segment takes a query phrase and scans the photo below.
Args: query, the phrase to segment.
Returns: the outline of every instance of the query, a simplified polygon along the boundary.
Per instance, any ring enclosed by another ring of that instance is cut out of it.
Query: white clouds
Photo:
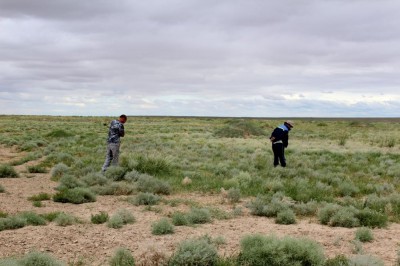
[[[92,115],[123,112],[131,114],[185,115],[288,116],[333,115],[398,116],[400,106],[394,102],[399,100],[400,73],[400,16],[400,3],[393,0],[344,1],[340,0],[318,1],[314,0],[254,1],[237,0],[231,1],[186,0],[114,1],[42,0],[38,1],[20,0],[0,0],[0,93],[1,113],[28,113],[34,110],[38,113],[50,113]],[[33,98],[21,98],[19,93],[36,96]]]

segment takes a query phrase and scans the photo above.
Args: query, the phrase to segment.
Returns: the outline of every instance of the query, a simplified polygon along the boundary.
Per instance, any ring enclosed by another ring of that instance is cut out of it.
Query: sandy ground
[[[21,178],[1,178],[0,182],[5,189],[7,193],[0,193],[0,211],[14,214],[23,211],[34,211],[38,213],[46,213],[54,211],[64,211],[80,218],[84,223],[65,227],[61,227],[51,223],[45,226],[29,226],[16,230],[9,230],[0,232],[0,257],[19,256],[34,250],[49,252],[66,262],[75,263],[82,258],[86,265],[105,265],[117,247],[125,247],[131,250],[141,265],[148,265],[148,257],[155,253],[170,255],[178,243],[186,239],[206,235],[213,237],[221,236],[226,240],[226,244],[219,246],[219,254],[226,256],[235,254],[239,251],[240,239],[245,235],[258,233],[263,234],[273,234],[280,236],[307,237],[315,240],[322,245],[328,258],[340,254],[353,255],[353,242],[355,229],[335,228],[321,225],[311,220],[300,220],[296,225],[276,225],[272,219],[251,216],[245,211],[243,216],[227,220],[215,220],[211,223],[192,227],[176,227],[173,235],[155,236],[151,234],[151,223],[179,209],[190,208],[183,204],[173,207],[163,204],[157,205],[158,212],[146,210],[144,206],[134,206],[123,200],[126,196],[98,196],[97,202],[79,205],[57,203],[50,201],[44,201],[44,207],[39,208],[33,207],[27,197],[43,192],[54,194],[57,183],[50,180],[50,174],[26,174],[26,166],[38,162],[30,162],[15,168],[21,174]],[[373,229],[375,240],[371,243],[362,244],[364,252],[381,258],[388,265],[394,265],[397,257],[396,251],[399,247],[400,237],[400,224],[392,224],[385,229]],[[94,225],[90,223],[90,216],[101,211],[106,211],[111,215],[118,210],[124,208],[130,210],[136,218],[136,223],[125,226],[121,229],[112,229],[104,225]],[[166,199],[183,199],[226,210],[232,209],[231,205],[223,200],[222,195],[192,194],[169,195]],[[0,147],[0,164],[22,156],[15,151]],[[246,199],[238,205],[244,206]]]

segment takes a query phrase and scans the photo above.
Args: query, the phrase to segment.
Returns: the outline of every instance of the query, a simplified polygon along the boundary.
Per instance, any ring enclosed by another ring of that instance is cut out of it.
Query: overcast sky
[[[0,0],[0,114],[101,115],[194,115],[198,116],[315,117],[327,116],[332,117],[400,117],[400,0],[145,0]]]

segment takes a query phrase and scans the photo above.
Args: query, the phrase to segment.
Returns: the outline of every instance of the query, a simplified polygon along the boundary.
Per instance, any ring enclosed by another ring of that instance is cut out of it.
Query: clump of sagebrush
[[[45,163],[50,165],[58,163],[62,163],[68,166],[70,166],[74,164],[75,163],[75,159],[73,155],[72,155],[68,153],[61,152],[57,153],[52,153],[46,157],[45,162]]]
[[[266,131],[257,123],[253,121],[249,120],[239,119],[241,120],[231,120],[227,121],[225,126],[216,130],[214,134],[219,137],[234,138],[243,138],[251,136],[263,136],[267,135]]]
[[[101,211],[100,213],[93,215],[91,215],[91,222],[94,224],[102,224],[108,221],[109,220],[109,216],[107,212]]]
[[[78,187],[84,187],[84,183],[74,176],[67,174],[66,174],[59,179],[59,185],[55,188],[60,191],[62,190],[71,189]]]
[[[28,200],[33,201],[41,201],[50,200],[52,196],[47,193],[40,193],[36,195],[34,195],[28,198]]]
[[[163,218],[158,221],[154,222],[152,225],[152,234],[154,235],[158,235],[173,234],[175,230],[174,227],[174,225],[170,223],[170,222],[167,218]]]
[[[287,209],[280,212],[278,212],[276,219],[275,217],[275,222],[278,224],[295,224],[296,222],[296,217],[294,212],[290,209]]]
[[[324,266],[350,266],[349,261],[349,259],[344,255],[338,255],[333,258],[327,259],[325,262]]]
[[[140,155],[136,157],[136,159],[137,163],[135,169],[140,172],[149,174],[150,175],[163,175],[170,174],[172,171],[172,166],[170,162],[164,157],[159,156],[155,155]]]
[[[118,166],[111,166],[106,170],[105,175],[108,179],[110,179],[114,181],[119,181],[124,180],[125,172],[126,174],[126,169],[122,167]]]
[[[317,212],[319,204],[315,201],[310,201],[306,203],[298,203],[293,206],[293,208],[296,214],[302,216],[314,216]]]
[[[113,256],[110,260],[110,266],[134,266],[135,264],[135,260],[132,254],[128,249],[122,248],[118,248],[115,252]]]
[[[137,184],[137,189],[142,192],[147,192],[157,194],[162,194],[169,195],[171,192],[171,186],[165,181],[163,181],[152,176],[146,174],[142,174],[138,179]]]
[[[350,265],[355,266],[359,265],[366,266],[384,266],[384,263],[378,258],[370,255],[366,255],[361,254],[350,257],[349,262]]]
[[[140,176],[141,175],[142,175],[141,173],[135,170],[130,170],[132,171],[127,172],[124,177],[124,181],[125,180],[129,182],[136,182]]]
[[[136,189],[136,187],[132,184],[124,182],[110,182],[105,185],[100,186],[100,185],[93,186],[92,185],[91,190],[97,194],[102,195],[131,195]]]
[[[211,265],[216,265],[218,258],[218,254],[215,246],[206,238],[200,238],[198,239],[192,239],[184,241],[180,243],[177,249],[170,259],[170,265],[190,265],[194,266]]]
[[[190,222],[186,214],[187,213],[180,212],[178,211],[173,213],[171,219],[172,217],[172,223],[176,226],[182,226],[189,225],[190,223]]]
[[[192,208],[188,214],[187,212],[187,218],[191,224],[203,224],[211,222],[212,218],[211,219],[211,214],[208,208]]]
[[[282,200],[284,198],[277,194],[276,194],[272,197],[272,199],[259,196],[253,201],[249,204],[249,206],[251,213],[252,214],[257,216],[276,217],[278,213],[284,210],[286,210],[290,208],[288,203]]]
[[[75,224],[77,221],[77,219],[73,216],[69,214],[63,213],[63,212],[59,214],[58,214],[54,221],[58,226],[66,226]]]
[[[46,135],[47,137],[58,138],[64,138],[74,136],[72,135],[75,135],[70,132],[68,132],[62,129],[56,129],[58,130],[54,130],[50,132]]]
[[[4,193],[5,192],[5,188],[0,184],[0,193]]]
[[[161,197],[152,193],[147,193],[147,192],[145,193],[139,193],[133,201],[134,204],[137,205],[155,205],[159,203],[161,199]]]
[[[0,178],[16,178],[20,176],[18,174],[12,166],[8,165],[0,165]]]
[[[121,228],[124,226],[122,225],[130,224],[135,222],[135,218],[132,213],[125,209],[122,209],[118,211],[113,215],[111,217],[108,221],[107,226],[111,228]]]
[[[325,259],[323,251],[320,245],[319,245],[314,241],[307,239],[298,239],[287,237],[280,239],[272,235],[268,236],[258,235],[245,236],[241,241],[241,250],[238,258],[240,265],[267,265],[276,266],[305,265],[323,265]]]
[[[38,226],[42,225],[46,225],[46,220],[41,216],[33,212],[24,212],[17,215],[23,219],[25,219],[27,224],[29,225]]]
[[[232,203],[238,203],[240,200],[241,196],[241,192],[239,188],[230,188],[228,191],[227,196],[228,200]]]
[[[362,227],[363,228],[358,228],[355,233],[355,239],[356,239],[362,242],[370,242],[374,239],[373,235],[372,230],[368,228]]]
[[[208,209],[210,213],[212,218],[219,220],[225,220],[233,218],[233,214],[224,210],[217,208],[206,208]]]
[[[39,165],[35,165],[33,166],[29,166],[27,167],[27,171],[30,173],[47,173],[47,169],[44,167]]]
[[[86,188],[77,187],[72,189],[67,189],[60,191],[53,196],[53,200],[56,202],[67,203],[81,204],[83,203],[94,202],[96,201],[96,197],[94,193],[90,190]]]
[[[52,168],[51,173],[51,178],[53,181],[57,181],[69,171],[69,167],[63,163],[58,163]]]
[[[34,251],[24,256],[16,265],[27,266],[63,266],[64,264],[53,257],[49,254],[45,253],[42,253]]]
[[[338,194],[341,196],[350,196],[352,197],[356,195],[360,191],[358,187],[354,184],[350,182],[344,181],[346,182],[341,182],[338,187]]]
[[[57,212],[53,212],[42,214],[41,215],[43,218],[50,222],[52,222],[63,212],[55,211]]]
[[[43,207],[43,205],[41,201],[33,201],[32,204],[34,207]]]
[[[81,178],[80,179],[82,182],[88,186],[93,186],[98,185],[102,186],[106,184],[107,184],[108,180],[103,174],[99,173],[89,173],[87,174]]]
[[[8,213],[1,211],[0,212],[0,218],[4,218],[8,217]]]
[[[6,230],[10,230],[22,228],[26,226],[27,224],[26,218],[25,220],[24,218],[17,216],[11,216],[4,218],[0,218],[0,231]]]

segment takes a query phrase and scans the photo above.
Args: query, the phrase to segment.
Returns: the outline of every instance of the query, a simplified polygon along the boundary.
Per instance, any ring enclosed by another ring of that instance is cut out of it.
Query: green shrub
[[[294,212],[290,209],[287,209],[280,212],[279,211],[275,220],[276,223],[279,224],[295,224],[296,222],[296,217]]]
[[[47,173],[47,169],[44,167],[39,165],[36,165],[32,166],[28,166],[27,169],[29,173]]]
[[[93,186],[98,185],[102,186],[106,184],[108,181],[108,180],[103,174],[99,173],[89,173],[81,178],[80,180],[88,186]]]
[[[4,193],[5,192],[5,188],[0,184],[0,193]]]
[[[63,163],[58,163],[52,168],[51,173],[51,177],[53,181],[57,181],[64,175],[69,172],[69,167]]]
[[[100,214],[91,215],[91,222],[94,224],[102,224],[108,221],[109,220],[109,216],[108,213],[102,211],[102,212],[98,213]]]
[[[135,261],[133,256],[131,252],[127,249],[123,248],[118,248],[111,259],[110,260],[110,266],[133,266],[135,265]]]
[[[124,226],[122,225],[130,224],[135,222],[135,218],[132,213],[125,209],[120,209],[122,210],[118,210],[108,221],[107,226],[111,228],[121,228]]]
[[[84,187],[84,183],[74,176],[68,174],[64,174],[59,180],[59,185],[55,188],[60,191],[64,190],[71,189],[79,187]]]
[[[135,189],[134,185],[123,182],[113,182],[111,183],[106,184],[108,185],[98,186],[98,185],[91,187],[91,190],[100,195],[131,195],[135,190]]]
[[[340,196],[355,196],[358,192],[359,194],[359,189],[355,184],[348,182],[341,182],[338,187],[338,191]]]
[[[298,239],[287,237],[279,239],[274,236],[253,235],[244,237],[241,241],[241,249],[239,257],[239,261],[240,265],[263,265],[280,266],[303,265],[323,265],[325,260],[322,248],[314,241],[306,239]]]
[[[0,218],[4,218],[8,217],[8,214],[6,212],[0,211]]]
[[[46,225],[46,220],[41,216],[33,212],[24,212],[17,215],[23,219],[25,219],[28,225],[38,226],[42,225]]]
[[[384,263],[378,258],[374,257],[370,255],[356,255],[352,257],[351,257],[349,261],[349,265],[352,266],[384,266]]]
[[[278,212],[289,209],[289,207],[288,203],[282,201],[282,199],[276,194],[270,200],[266,198],[259,196],[253,201],[250,203],[249,207],[252,215],[261,216],[272,217],[276,217],[278,213]]]
[[[50,200],[52,196],[47,193],[40,193],[36,195],[34,195],[28,198],[29,201],[41,201]]]
[[[344,255],[338,255],[333,258],[329,259],[326,260],[324,266],[350,266],[349,261],[349,259]]]
[[[322,208],[319,210],[318,215],[319,221],[322,223],[320,224],[328,225],[330,221],[332,216],[338,212],[341,207],[339,205],[330,203],[328,204],[327,204]]]
[[[33,201],[32,204],[34,207],[43,207],[43,205],[41,201]]]
[[[126,172],[126,169],[122,167],[118,166],[111,166],[106,170],[105,175],[108,179],[110,179],[114,181],[119,181],[124,180],[124,176]]]
[[[233,218],[233,214],[224,210],[217,208],[207,208],[209,211],[211,215],[211,218],[214,219],[221,220],[225,220]]]
[[[19,177],[19,176],[13,167],[9,165],[0,165],[0,178],[15,178]]]
[[[10,230],[22,228],[26,226],[27,224],[27,223],[26,219],[16,216],[9,216],[11,217],[1,218],[0,219],[0,231],[6,230]]]
[[[136,159],[137,163],[135,169],[140,172],[149,174],[150,175],[163,175],[170,174],[172,171],[172,166],[170,162],[165,159],[165,157],[158,156],[152,155],[139,155]]]
[[[233,203],[238,203],[240,200],[241,196],[241,192],[239,188],[230,188],[228,191],[227,197],[230,202]]]
[[[89,190],[90,189],[77,187],[72,189],[68,189],[60,191],[53,196],[53,199],[55,202],[68,203],[80,204],[90,202],[95,202],[96,200],[94,193]]]
[[[142,192],[147,192],[157,194],[163,194],[168,195],[171,193],[171,189],[170,185],[166,182],[158,179],[152,176],[146,174],[142,174],[138,179],[137,184],[137,189]]]
[[[172,221],[173,225],[178,226],[183,226],[191,224],[186,214],[182,212],[176,212],[172,214]]]
[[[124,177],[125,180],[129,182],[137,182],[139,177],[142,175],[141,173],[135,170],[130,170],[132,171],[127,172]]]
[[[169,265],[180,266],[199,266],[210,265],[208,266],[216,265],[218,258],[217,250],[208,240],[204,238],[194,239],[184,241],[180,243],[177,249],[170,259]]]
[[[387,225],[388,218],[386,214],[379,213],[379,212],[366,208],[364,209],[359,211],[356,215],[359,221],[360,221],[360,225],[368,227],[380,227],[378,228],[386,227]]]
[[[294,205],[293,208],[296,214],[302,216],[313,216],[317,213],[318,207],[318,202],[314,201],[310,201],[306,203],[299,203]]]
[[[205,208],[192,208],[190,212],[187,214],[187,218],[191,224],[203,224],[211,222],[211,214],[209,210]]]
[[[50,132],[46,135],[47,137],[60,138],[64,138],[73,136],[74,134],[71,133],[61,129],[56,129],[58,130],[54,130]]]
[[[158,204],[161,199],[161,197],[152,193],[139,193],[136,197],[134,201],[134,204],[139,205],[154,205]]]
[[[359,220],[356,216],[357,211],[356,209],[351,207],[346,207],[348,208],[341,208],[337,213],[332,216],[330,220],[329,225],[333,226],[337,226],[350,228],[360,226],[360,224]]]
[[[77,219],[73,216],[69,214],[64,213],[62,212],[55,218],[54,222],[59,226],[66,226],[75,224],[77,221]]]
[[[356,239],[362,242],[371,242],[374,238],[371,229],[363,227],[364,228],[358,228],[355,233],[355,239]]]
[[[60,262],[56,259],[50,255],[46,253],[32,252],[23,257],[21,260],[19,265],[24,266],[63,266],[64,264]]]
[[[56,211],[58,212],[52,212],[44,214],[39,215],[41,216],[46,220],[50,222],[53,222],[58,216],[59,215],[62,213],[60,212]]]
[[[174,225],[170,223],[168,219],[164,218],[163,218],[158,221],[154,222],[152,225],[152,234],[154,235],[158,235],[173,234],[174,232]]]

